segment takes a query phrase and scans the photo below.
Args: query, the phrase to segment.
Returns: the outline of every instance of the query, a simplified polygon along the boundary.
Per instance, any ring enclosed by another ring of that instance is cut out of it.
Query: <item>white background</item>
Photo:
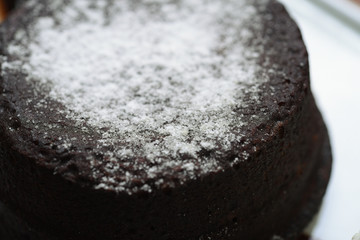
[[[285,5],[302,30],[303,36],[309,52],[311,71],[312,90],[329,129],[333,150],[334,163],[331,181],[318,218],[311,235],[314,240],[350,240],[354,234],[360,230],[360,93],[360,6],[344,0],[281,0]]]

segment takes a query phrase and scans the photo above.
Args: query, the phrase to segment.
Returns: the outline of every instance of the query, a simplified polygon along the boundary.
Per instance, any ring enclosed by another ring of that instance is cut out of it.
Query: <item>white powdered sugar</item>
[[[102,178],[96,188],[124,190],[136,176],[125,168],[130,164],[147,179],[157,179],[156,185],[161,184],[161,175],[164,169],[180,168],[185,175],[193,178],[202,173],[219,170],[218,160],[214,157],[219,149],[226,151],[231,149],[232,143],[238,141],[241,135],[233,133],[231,125],[241,126],[247,124],[240,116],[236,116],[233,110],[236,106],[246,107],[246,103],[242,101],[243,94],[251,92],[256,99],[258,88],[266,79],[256,79],[255,75],[257,70],[256,57],[261,53],[261,49],[249,46],[249,40],[254,37],[253,31],[262,26],[255,7],[245,0],[175,0],[100,1],[74,0],[55,11],[54,16],[38,18],[31,26],[31,37],[24,43],[23,34],[19,30],[17,39],[9,48],[10,54],[18,57],[16,62],[9,61],[4,67],[21,68],[28,76],[28,81],[48,87],[50,98],[65,105],[67,118],[96,129],[103,136],[97,142],[98,147],[111,146],[113,151],[105,153],[108,168],[101,170],[94,169],[94,174]],[[121,183],[110,176],[114,172],[124,174]],[[56,9],[62,1],[51,1],[49,9]],[[151,191],[152,187],[144,183],[138,190]],[[210,156],[200,155],[202,151],[215,152]],[[139,158],[145,159],[140,163],[131,161]],[[90,155],[89,162],[94,162]],[[20,43],[26,44],[26,49]]]

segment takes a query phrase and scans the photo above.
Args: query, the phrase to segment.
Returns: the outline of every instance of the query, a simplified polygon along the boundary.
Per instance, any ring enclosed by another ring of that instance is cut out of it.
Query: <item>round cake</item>
[[[0,202],[0,239],[43,239],[200,240],[232,240],[296,239],[319,208],[330,175],[331,155],[327,131],[310,90],[308,56],[299,30],[282,5],[273,0],[150,0],[99,1],[76,0],[30,0],[19,6],[0,27]]]

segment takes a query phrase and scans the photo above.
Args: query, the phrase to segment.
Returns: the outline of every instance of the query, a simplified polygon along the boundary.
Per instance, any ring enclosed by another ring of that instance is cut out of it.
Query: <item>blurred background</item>
[[[350,240],[360,229],[360,90],[360,0],[280,0],[287,8],[300,27],[309,52],[311,72],[312,89],[318,104],[328,126],[332,143],[334,160],[331,180],[320,213],[308,230],[312,240]],[[8,4],[0,0],[0,21],[5,17],[6,9],[12,7],[15,2],[14,0],[7,0]]]

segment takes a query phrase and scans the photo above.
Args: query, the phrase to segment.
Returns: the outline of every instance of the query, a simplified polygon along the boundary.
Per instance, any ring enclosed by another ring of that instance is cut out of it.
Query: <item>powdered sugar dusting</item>
[[[208,172],[221,170],[219,162],[222,152],[231,150],[233,143],[239,141],[242,135],[234,132],[231,125],[241,126],[248,124],[240,116],[236,116],[233,109],[240,106],[247,107],[241,96],[252,91],[253,98],[257,98],[258,87],[266,80],[254,77],[257,71],[256,58],[263,49],[249,45],[249,40],[254,37],[253,31],[261,27],[256,8],[245,0],[184,0],[102,1],[74,0],[57,10],[54,17],[41,17],[32,25],[31,37],[26,43],[28,49],[23,48],[24,38],[20,30],[18,39],[9,48],[10,55],[19,56],[16,61],[7,63],[3,68],[20,68],[28,74],[28,81],[48,87],[50,98],[60,102],[66,107],[65,114],[80,125],[85,124],[95,129],[102,137],[97,140],[97,147],[94,151],[103,151],[104,147],[111,150],[105,152],[101,164],[104,168],[97,168],[99,164],[90,153],[88,160],[93,166],[94,178],[100,179],[95,188],[114,189],[119,191],[128,190],[131,186],[131,191],[149,191],[162,185],[164,172],[172,173],[175,169],[189,179],[194,178]],[[49,9],[58,9],[60,1],[51,1]],[[142,184],[132,187],[133,179],[142,179]],[[243,161],[248,154],[244,153],[236,161]],[[67,139],[64,143],[71,146],[71,139]]]

